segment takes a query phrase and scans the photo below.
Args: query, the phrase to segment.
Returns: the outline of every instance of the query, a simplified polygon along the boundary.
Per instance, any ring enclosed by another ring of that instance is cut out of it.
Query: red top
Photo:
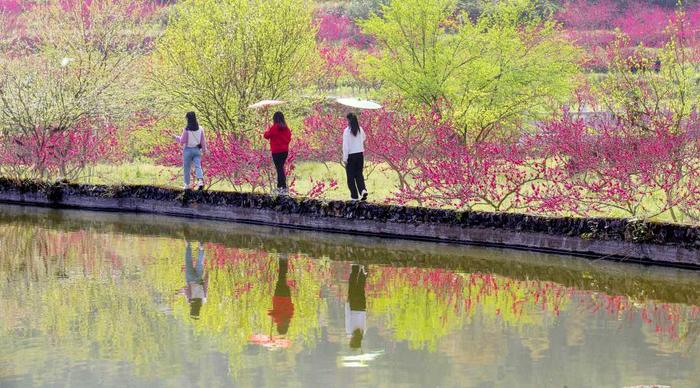
[[[289,148],[289,144],[292,136],[291,131],[288,126],[282,128],[279,124],[274,124],[264,132],[264,138],[270,140],[270,149],[272,153],[277,153],[288,152]]]
[[[272,317],[274,323],[289,322],[293,316],[294,312],[294,306],[292,302],[291,297],[287,296],[273,296],[272,300],[272,304],[273,308],[267,314]]]

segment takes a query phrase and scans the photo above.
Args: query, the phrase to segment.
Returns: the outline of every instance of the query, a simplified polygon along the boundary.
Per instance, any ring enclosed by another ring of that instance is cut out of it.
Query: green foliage
[[[164,35],[157,46],[152,77],[155,86],[172,109],[197,111],[205,125],[217,132],[244,131],[247,106],[259,100],[288,98],[306,83],[310,66],[316,60],[315,43],[315,29],[312,23],[312,3],[308,0],[187,0],[176,6]]]
[[[475,322],[509,326],[518,331],[551,327],[556,321],[555,316],[567,309],[570,303],[570,297],[554,284],[536,281],[517,281],[507,278],[481,274],[454,274],[428,269],[414,269],[398,271],[394,268],[375,267],[370,283],[381,287],[381,292],[375,292],[369,299],[370,309],[373,313],[385,317],[394,339],[407,341],[410,347],[416,349],[426,348],[435,351],[439,341],[467,324]],[[422,278],[418,283],[415,278]]]
[[[489,0],[458,0],[457,5],[458,9],[467,13],[473,16],[477,16],[490,6],[493,2]],[[550,0],[533,0],[532,5],[536,13],[544,17],[552,16],[561,6],[561,2]]]
[[[427,2],[419,0],[395,1],[383,9],[383,17],[375,16],[360,24],[365,32],[375,38],[381,51],[379,55],[370,57],[366,64],[371,75],[384,81],[387,92],[404,98],[413,103],[433,105],[444,103],[445,109],[461,128],[460,133],[465,139],[484,140],[515,130],[522,124],[547,112],[568,97],[574,86],[573,78],[577,73],[577,50],[562,38],[554,22],[540,17],[533,4],[527,0],[512,0],[489,5],[475,21],[457,11],[455,0],[439,0]]]
[[[364,19],[368,18],[371,14],[381,14],[382,6],[383,6],[389,3],[389,0],[354,0],[347,5],[346,12],[348,16],[354,19]]]

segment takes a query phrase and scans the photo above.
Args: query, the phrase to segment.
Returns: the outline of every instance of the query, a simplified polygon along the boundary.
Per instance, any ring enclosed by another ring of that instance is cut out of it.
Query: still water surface
[[[696,272],[617,264],[514,251],[392,241],[167,218],[0,206],[0,386],[176,386],[392,386],[619,387],[653,383],[688,388],[700,386],[700,275]]]

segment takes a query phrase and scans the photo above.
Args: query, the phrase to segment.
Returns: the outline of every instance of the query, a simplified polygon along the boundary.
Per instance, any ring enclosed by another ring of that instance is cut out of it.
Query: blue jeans
[[[201,165],[201,150],[197,147],[185,147],[183,151],[183,158],[184,180],[185,185],[190,185],[191,168],[193,162],[195,169],[195,174],[198,179],[203,179],[203,173]]]
[[[198,254],[196,266],[192,264],[192,248],[190,242],[187,242],[185,256],[185,267],[186,283],[194,283],[203,284],[203,272],[204,250],[198,250]]]

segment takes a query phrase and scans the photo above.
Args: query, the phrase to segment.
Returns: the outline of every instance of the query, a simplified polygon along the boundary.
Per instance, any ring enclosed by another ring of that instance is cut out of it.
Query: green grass
[[[91,176],[80,181],[85,183],[114,185],[119,184],[149,185],[153,185],[173,187],[181,187],[181,177],[177,180],[172,180],[173,175],[180,171],[178,168],[164,167],[146,163],[127,163],[119,165],[111,165],[101,164],[91,169],[88,173]]]
[[[100,164],[88,171],[89,177],[78,180],[82,183],[116,185],[120,184],[153,185],[177,188],[181,188],[183,183],[180,168],[158,166],[144,162],[137,162],[118,165]],[[325,197],[329,199],[349,199],[349,193],[346,184],[344,167],[337,163],[302,162],[297,164],[295,174],[296,178],[295,187],[300,194],[306,194],[312,188],[313,184],[309,178],[316,180],[334,179],[338,182],[336,189],[327,192]],[[395,188],[397,179],[391,174],[387,174],[377,168],[366,176],[367,186],[371,191],[372,201],[382,202],[389,197]],[[233,191],[233,187],[225,182],[212,185],[211,190]]]
[[[316,180],[323,179],[335,179],[337,182],[337,188],[327,193],[325,197],[329,199],[349,199],[349,189],[347,188],[345,170],[339,163],[330,163],[326,164],[315,162],[304,162],[297,165],[295,174],[297,178],[295,186],[298,192],[303,194],[308,192],[313,187],[308,177],[312,177]],[[382,202],[391,195],[398,183],[396,177],[377,168],[376,168],[368,174],[365,170],[366,184],[374,202]]]

